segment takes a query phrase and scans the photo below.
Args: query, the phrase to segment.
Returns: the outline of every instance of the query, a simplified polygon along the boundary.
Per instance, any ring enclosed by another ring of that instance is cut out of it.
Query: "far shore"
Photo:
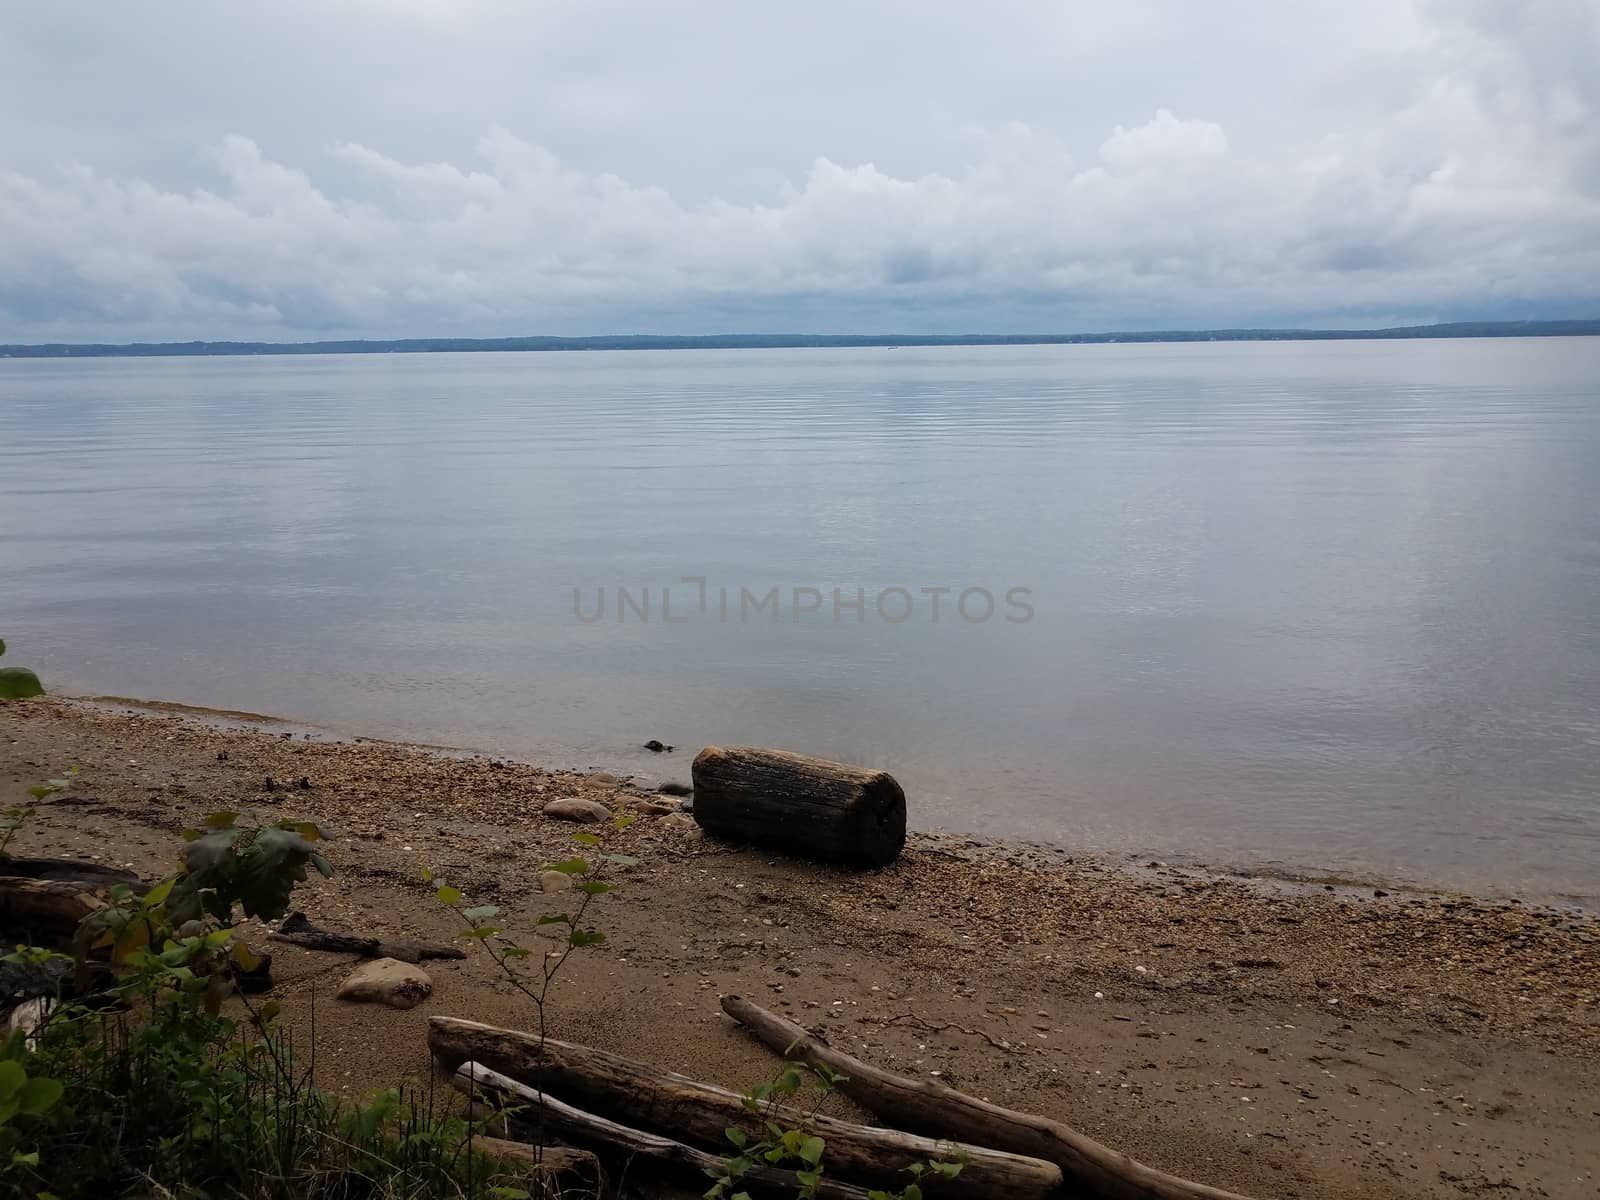
[[[528,937],[552,899],[541,892],[541,867],[571,852],[574,827],[541,814],[547,800],[578,795],[641,819],[610,839],[639,864],[620,868],[598,916],[608,944],[576,958],[553,1011],[553,1032],[742,1088],[769,1076],[773,1062],[719,1014],[717,995],[739,991],[827,1035],[853,1053],[1072,1122],[1093,1136],[1170,1171],[1258,1196],[1332,1200],[1594,1194],[1600,1165],[1600,916],[1510,900],[1254,878],[936,833],[915,834],[901,860],[878,872],[842,871],[712,841],[650,781],[567,771],[453,750],[331,736],[297,722],[125,700],[46,698],[0,706],[0,804],[39,810],[16,842],[21,853],[79,855],[157,876],[171,868],[180,830],[214,809],[315,820],[327,830],[335,878],[307,885],[305,911],[318,923],[355,932],[448,940],[457,930],[421,878],[425,866],[476,900],[497,903]],[[354,1007],[328,999],[349,962],[274,944],[275,971],[289,1020],[318,1032],[318,1070],[327,1086],[352,1092],[429,1076],[422,1026],[430,1012],[525,1026],[530,1017],[479,956],[434,966],[435,996],[405,1014]],[[76,764],[75,786],[36,803],[25,789]],[[661,777],[687,779],[691,751],[679,747]]]

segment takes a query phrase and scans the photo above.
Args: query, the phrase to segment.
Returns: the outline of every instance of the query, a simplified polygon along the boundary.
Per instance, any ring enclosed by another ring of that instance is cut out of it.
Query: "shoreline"
[[[295,893],[313,923],[364,934],[450,942],[461,927],[432,897],[424,866],[477,902],[500,904],[514,937],[536,937],[543,865],[571,854],[574,826],[540,814],[545,800],[576,795],[641,818],[609,841],[639,862],[622,868],[597,917],[608,943],[576,957],[551,1009],[554,1034],[740,1089],[770,1077],[773,1061],[720,1014],[718,995],[740,992],[884,1066],[937,1077],[999,1103],[1048,1114],[1162,1169],[1267,1200],[1320,1200],[1593,1195],[1600,1171],[1600,916],[1455,895],[1268,887],[1260,881],[943,834],[914,834],[899,861],[877,872],[844,871],[711,841],[666,798],[617,778],[389,742],[333,740],[280,721],[259,725],[172,711],[133,713],[104,702],[44,697],[0,708],[0,805],[31,804],[39,813],[16,839],[19,854],[72,854],[158,877],[170,870],[180,831],[218,808],[321,823],[336,876]],[[292,1029],[316,1033],[318,1079],[345,1095],[432,1077],[423,1026],[433,1012],[525,1028],[530,1017],[478,953],[459,963],[428,964],[434,997],[404,1013],[328,1000],[350,961],[272,942],[277,989]],[[71,791],[30,802],[25,788],[76,763],[82,771]]]
[[[936,826],[910,829],[908,836],[945,847],[956,845],[985,856],[1003,858],[1020,855],[1041,863],[1093,860],[1109,868],[1138,870],[1155,861],[1165,868],[1202,878],[1230,880],[1277,894],[1295,895],[1329,893],[1354,896],[1380,891],[1392,896],[1429,898],[1466,897],[1488,903],[1510,902],[1555,912],[1600,916],[1600,893],[1575,893],[1490,884],[1468,888],[1429,885],[1375,868],[1369,870],[1276,865],[1267,862],[1217,863],[1186,855],[1155,859],[1147,852],[1076,849],[1056,843],[1020,837],[971,834]],[[254,730],[288,731],[329,744],[379,745],[464,759],[479,758],[508,761],[573,775],[613,775],[623,780],[640,779],[646,787],[675,773],[627,769],[622,763],[599,767],[536,763],[479,748],[393,736],[355,733],[350,725],[251,711],[118,695],[63,692],[54,697],[104,712],[177,717],[225,731]],[[660,756],[683,768],[674,774],[687,782],[690,747],[679,747],[676,756]]]

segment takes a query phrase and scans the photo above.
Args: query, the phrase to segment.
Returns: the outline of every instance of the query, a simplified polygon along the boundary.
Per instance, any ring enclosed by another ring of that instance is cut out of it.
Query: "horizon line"
[[[853,348],[1140,343],[1219,341],[1363,340],[1531,336],[1600,336],[1600,318],[1444,322],[1357,329],[1245,327],[1066,333],[851,334],[825,333],[518,335],[499,337],[426,336],[398,338],[341,338],[283,342],[239,339],[148,342],[59,342],[0,344],[0,357],[93,357],[269,355],[356,353],[525,352],[577,350]]]

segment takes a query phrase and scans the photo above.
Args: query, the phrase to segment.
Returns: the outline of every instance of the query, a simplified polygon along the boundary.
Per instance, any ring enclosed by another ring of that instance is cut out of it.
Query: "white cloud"
[[[244,130],[215,140],[208,183],[173,183],[88,165],[0,169],[0,339],[252,337],[752,329],[1064,329],[1301,321],[1312,314],[1363,322],[1375,314],[1518,315],[1600,305],[1600,27],[1592,0],[1429,0],[1420,38],[1362,56],[1323,82],[1330,100],[1349,88],[1357,119],[1283,130],[1241,115],[1242,133],[1207,114],[1154,104],[1074,155],[1069,139],[1045,119],[978,124],[952,113],[945,145],[963,153],[939,169],[905,172],[829,155],[757,195],[724,200],[611,172],[514,133],[514,120],[487,128],[468,162],[435,161],[340,136],[338,110],[325,115],[318,152],[280,162]],[[440,37],[466,35],[421,3],[410,16]],[[681,136],[715,140],[711,127]]]

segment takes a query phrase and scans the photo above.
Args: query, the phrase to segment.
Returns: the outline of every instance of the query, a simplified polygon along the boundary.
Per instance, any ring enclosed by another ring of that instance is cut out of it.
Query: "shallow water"
[[[916,824],[1270,870],[1322,869],[1441,885],[1600,896],[1600,339],[48,361],[0,360],[0,635],[57,687],[286,714],[349,728],[686,779],[690,751],[705,743],[759,742],[887,766],[906,784]],[[651,736],[683,748],[659,758],[637,748]]]

